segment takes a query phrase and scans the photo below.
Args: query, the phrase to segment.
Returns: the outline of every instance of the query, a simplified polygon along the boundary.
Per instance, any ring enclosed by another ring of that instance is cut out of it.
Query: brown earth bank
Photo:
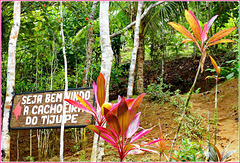
[[[217,137],[217,146],[221,152],[231,141],[232,143],[227,151],[237,150],[238,151],[226,160],[232,162],[239,162],[239,120],[238,97],[239,89],[238,79],[233,79],[223,83],[218,86],[218,114]],[[190,103],[191,108],[188,111],[185,120],[184,127],[180,130],[178,139],[174,149],[177,151],[183,150],[182,139],[188,139],[192,142],[197,142],[204,151],[206,149],[208,113],[209,111],[210,129],[210,138],[211,142],[214,142],[214,127],[213,123],[214,111],[214,88],[209,92],[193,94]],[[142,112],[140,126],[146,129],[156,125],[156,127],[145,137],[138,141],[140,143],[150,139],[157,138],[156,135],[158,132],[158,118],[160,118],[163,132],[167,139],[173,139],[181,112],[181,109],[178,107],[181,103],[182,98],[186,97],[186,95],[179,95],[175,96],[163,104],[147,100],[147,94],[138,110]],[[54,162],[59,161],[59,137],[60,139],[59,129],[53,129],[44,132],[48,136],[46,139],[42,138],[42,142],[38,142],[39,131],[35,130],[32,130],[32,159],[35,161],[45,161]],[[93,133],[87,129],[85,140],[75,140],[75,129],[66,129],[64,137],[64,160],[73,162],[77,161],[81,162],[90,161],[92,144]],[[11,161],[29,161],[30,151],[30,130],[11,130]],[[130,162],[159,162],[159,155],[145,152],[140,154],[127,156],[125,161]],[[105,148],[105,154],[103,157],[103,162],[118,162],[119,160],[116,150],[106,143]],[[43,146],[42,151],[38,151],[38,143],[43,143],[47,144],[50,150],[44,153],[44,149],[47,146]],[[79,131],[81,129],[77,129],[77,137],[81,137]],[[161,161],[166,161],[166,159],[162,157]],[[19,159],[17,159],[17,154],[19,151]],[[168,152],[165,153],[168,157]],[[190,118],[193,121],[189,121]]]
[[[165,59],[164,66],[164,75],[163,80],[165,84],[171,85],[170,90],[172,92],[178,89],[183,93],[187,93],[190,89],[193,83],[195,76],[199,63],[200,57],[192,58],[194,57],[184,57],[175,59],[168,60],[170,59]],[[130,65],[128,62],[127,64],[121,65],[120,69],[122,70],[121,74],[116,80],[115,76],[111,77],[110,86],[111,84],[110,95],[110,100],[114,100],[117,99],[118,95],[125,96],[127,95],[127,88],[128,78],[129,72],[128,72]],[[159,77],[161,77],[162,69],[161,60],[148,60],[144,62],[144,73],[143,71],[144,79],[144,88],[145,88],[152,83],[159,84],[160,82]],[[205,80],[206,76],[213,75],[213,72],[205,71],[207,69],[213,69],[213,67],[209,57],[207,57],[204,64],[204,69],[203,73],[200,73],[195,87],[196,89],[200,88],[200,92],[208,91],[213,88],[215,84],[214,80]],[[236,59],[236,56],[227,55],[227,57],[224,53],[215,57],[214,57],[217,63],[221,65],[221,67],[231,67],[232,65],[225,62]],[[220,83],[225,80],[219,80]],[[135,79],[136,81],[136,76]]]

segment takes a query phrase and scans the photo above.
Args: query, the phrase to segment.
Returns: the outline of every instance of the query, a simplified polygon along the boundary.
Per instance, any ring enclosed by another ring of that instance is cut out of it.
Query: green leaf
[[[123,42],[125,41],[125,36],[123,35],[120,36],[120,41]]]

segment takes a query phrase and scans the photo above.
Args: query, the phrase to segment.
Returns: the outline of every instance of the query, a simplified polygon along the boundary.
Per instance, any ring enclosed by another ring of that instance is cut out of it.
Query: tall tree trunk
[[[141,19],[140,18],[143,6],[143,1],[139,1],[138,4],[138,8],[136,20],[134,35],[134,45],[132,53],[130,68],[128,83],[127,98],[131,98],[133,94],[133,88],[134,80],[135,68],[137,53],[139,45],[139,28]]]
[[[20,26],[21,3],[20,1],[19,1],[15,1],[14,3],[13,18],[13,24],[11,32],[9,41],[8,58],[7,79],[7,86],[5,103],[3,117],[3,122],[1,138],[1,158],[2,162],[9,162],[10,160],[10,140],[9,129],[10,111],[14,94],[15,80],[16,57],[16,47]]]
[[[65,77],[65,84],[64,99],[67,98],[68,85],[67,72],[67,61],[65,49],[65,41],[63,29],[63,24],[62,7],[62,0],[60,3],[60,8],[61,24],[61,31],[62,39],[63,43],[62,41],[63,53],[64,61]],[[66,111],[66,103],[63,99],[63,107],[62,112],[63,110],[62,117],[61,127],[60,140],[60,160],[61,162],[65,161],[63,160],[64,144],[64,127]]]
[[[111,70],[112,63],[113,57],[113,52],[111,46],[110,38],[109,33],[109,19],[108,15],[109,9],[109,1],[105,2],[101,1],[100,4],[100,35],[101,49],[102,55],[101,68],[101,72],[104,76],[106,81],[106,102],[110,101],[109,100],[109,86]]]
[[[144,36],[143,32],[145,27],[143,23],[142,22],[141,29],[142,29],[140,34],[139,41],[139,46],[137,58],[137,79],[136,77],[137,83],[137,94],[140,94],[144,92],[144,87],[143,83],[144,79],[143,72],[143,68],[145,52],[144,43]]]
[[[109,33],[109,19],[108,15],[109,9],[109,1],[101,1],[100,4],[100,35],[101,49],[102,55],[101,72],[104,76],[106,81],[106,97],[105,102],[108,102],[109,100],[109,86],[111,70],[112,63],[113,57],[113,52],[111,46],[110,38]],[[94,134],[94,139],[92,151],[91,162],[94,162],[101,161],[104,154],[104,143],[103,139],[97,137],[99,136],[96,134]]]
[[[88,76],[89,71],[91,62],[92,50],[92,44],[94,43],[93,34],[93,24],[92,24],[94,20],[94,17],[97,5],[98,5],[98,1],[94,1],[92,6],[92,10],[89,17],[90,25],[88,29],[88,44],[86,56],[84,71],[83,84],[85,86],[87,86]]]

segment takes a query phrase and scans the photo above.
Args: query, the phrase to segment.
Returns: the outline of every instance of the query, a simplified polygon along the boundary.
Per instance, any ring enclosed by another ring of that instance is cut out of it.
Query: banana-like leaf
[[[236,29],[236,27],[232,28],[225,29],[221,31],[220,31],[214,35],[208,40],[207,44],[212,43],[226,36]]]
[[[122,101],[119,103],[117,115],[120,128],[121,128],[121,133],[123,136],[126,132],[129,126],[129,111],[127,105],[127,104],[124,97],[120,100]]]
[[[192,30],[194,35],[197,39],[199,41],[201,41],[201,34],[202,32],[199,22],[195,16],[192,11],[185,10],[185,15],[186,19],[188,22]]]
[[[185,28],[181,25],[177,23],[173,22],[169,22],[168,24],[170,25],[175,29],[181,33],[185,36],[190,39],[195,43],[197,44],[197,41],[196,40],[190,32]]]
[[[104,77],[102,73],[100,73],[97,80],[97,96],[100,107],[104,104],[105,100],[105,93],[106,95],[105,88],[105,81]]]
[[[234,43],[237,42],[229,39],[221,39],[223,40],[219,40],[212,43],[207,46],[210,46],[221,43],[234,42]]]

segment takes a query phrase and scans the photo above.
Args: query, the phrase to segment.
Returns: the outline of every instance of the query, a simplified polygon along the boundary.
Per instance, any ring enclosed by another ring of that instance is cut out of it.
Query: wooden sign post
[[[64,90],[55,90],[57,91],[36,92],[19,94],[14,96],[14,100],[13,105],[11,110],[10,129],[23,129],[46,128],[60,128],[61,126],[63,106],[63,102],[66,102],[66,118],[65,127],[84,127],[90,124],[93,120],[91,115],[83,111],[78,108],[71,105],[64,100]],[[82,88],[76,89],[68,90],[68,99],[75,100],[73,101],[78,101],[76,94],[79,94],[82,98],[86,100],[90,103],[94,104],[94,93],[92,88]]]

